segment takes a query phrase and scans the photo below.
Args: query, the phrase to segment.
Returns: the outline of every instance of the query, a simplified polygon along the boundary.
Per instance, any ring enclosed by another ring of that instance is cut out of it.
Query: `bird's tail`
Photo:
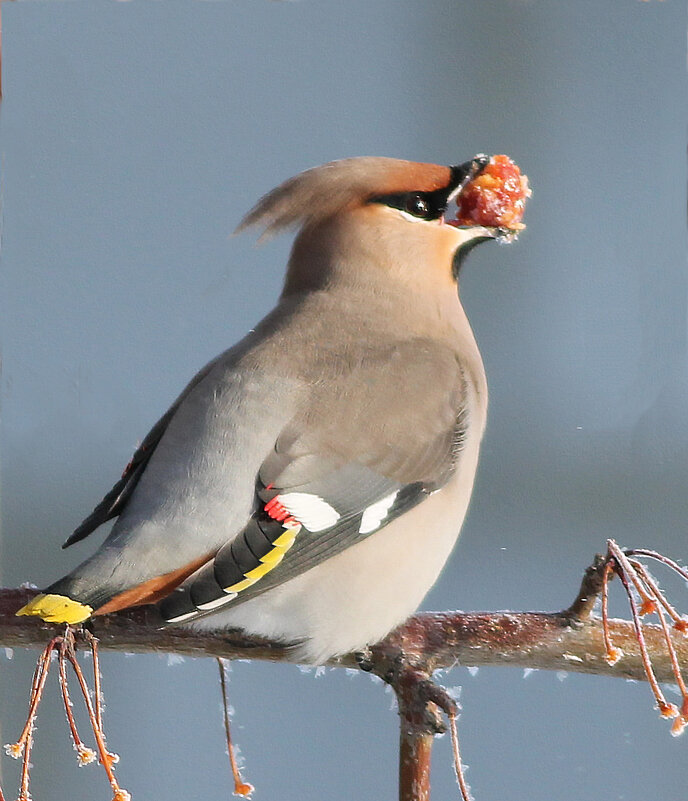
[[[79,602],[65,595],[50,593],[42,593],[34,598],[14,614],[18,616],[33,616],[38,617],[47,622],[55,623],[78,624],[88,619],[92,615],[94,610],[91,606]]]
[[[166,596],[209,560],[213,554],[203,556],[164,574],[141,568],[142,562],[138,563],[133,571],[129,565],[122,566],[118,559],[119,553],[111,549],[95,553],[69,574],[52,584],[18,611],[17,615],[38,617],[50,623],[78,624],[95,615],[105,614],[136,606],[154,603]]]

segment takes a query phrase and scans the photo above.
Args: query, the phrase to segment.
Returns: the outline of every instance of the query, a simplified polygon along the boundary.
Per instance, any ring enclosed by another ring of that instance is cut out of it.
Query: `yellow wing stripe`
[[[245,578],[245,579],[234,584],[227,588],[223,588],[224,592],[229,593],[238,593],[247,588],[253,585],[259,579],[255,578]]]
[[[297,535],[301,529],[300,523],[299,525],[286,529],[273,543],[273,548],[260,559],[261,564],[249,571],[243,574],[245,579],[223,589],[225,593],[238,593],[254,584],[261,578],[275,568],[282,560],[287,552],[293,544]]]
[[[80,603],[66,596],[54,594],[42,594],[37,596],[15,613],[18,616],[35,616],[51,623],[78,624],[86,620],[93,614],[93,608],[85,604]],[[244,574],[245,578],[229,587],[224,588],[225,592],[238,593],[254,584],[278,565],[292,546],[301,528],[300,524],[288,528],[274,541],[272,549],[260,559],[261,564]]]
[[[260,558],[260,562],[264,565],[269,565],[272,567],[276,566],[281,561],[289,546],[285,547],[276,547],[267,554]]]
[[[77,624],[89,618],[93,613],[92,607],[73,600],[66,596],[51,594],[40,594],[16,612],[16,616],[36,616],[47,622],[56,623]]]
[[[269,554],[269,558],[265,558],[261,559],[262,564],[245,574],[248,577],[261,577],[269,572],[277,566],[282,560],[286,552],[286,549],[276,549]]]
[[[275,547],[289,549],[293,543],[301,527],[296,528],[289,528],[276,539],[273,544]]]

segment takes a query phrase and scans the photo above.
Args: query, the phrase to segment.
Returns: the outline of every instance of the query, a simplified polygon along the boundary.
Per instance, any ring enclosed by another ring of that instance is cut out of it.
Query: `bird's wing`
[[[455,469],[470,421],[468,380],[453,351],[421,340],[415,340],[368,355],[351,370],[344,370],[340,380],[314,383],[310,403],[283,431],[260,469],[256,489],[256,510],[243,530],[217,552],[214,558],[161,602],[162,615],[170,622],[189,620],[225,605],[239,603],[287,581],[371,535],[445,485]]]
[[[197,373],[168,410],[155,424],[138,447],[123,472],[121,477],[93,510],[74,531],[63,544],[64,549],[85,538],[106,522],[118,516],[123,512],[151,457],[180,405],[197,384],[211,371],[217,360],[213,360]]]

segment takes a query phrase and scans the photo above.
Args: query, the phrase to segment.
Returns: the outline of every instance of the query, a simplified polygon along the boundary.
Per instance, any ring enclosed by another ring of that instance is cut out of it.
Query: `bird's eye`
[[[426,200],[419,194],[415,194],[409,196],[406,202],[405,211],[417,217],[424,218],[428,217],[429,213],[429,206]]]
[[[429,221],[439,219],[442,215],[446,208],[446,190],[437,190],[432,192],[414,192],[394,194],[372,197],[369,202],[374,203],[381,203],[423,220]]]

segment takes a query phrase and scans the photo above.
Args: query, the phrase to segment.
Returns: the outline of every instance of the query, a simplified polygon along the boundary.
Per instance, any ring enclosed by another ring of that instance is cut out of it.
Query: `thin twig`
[[[609,550],[618,564],[620,569],[616,572],[620,576],[625,575],[626,579],[635,587],[642,601],[641,609],[637,611],[641,617],[655,611],[655,600],[647,590],[637,573],[634,569],[629,558],[624,551],[618,545],[615,541],[610,539],[608,543]]]
[[[58,660],[60,681],[59,681],[65,712],[73,742],[77,755],[78,761],[81,766],[89,764],[95,760],[96,756],[95,752],[84,744],[79,735],[73,712],[71,700],[69,693],[66,666],[67,661],[66,656],[66,646],[64,640],[60,645],[58,653]]]
[[[103,728],[102,714],[103,704],[101,682],[101,677],[98,648],[98,640],[91,633],[88,629],[84,628],[83,632],[86,639],[90,646],[93,666],[94,682],[95,713],[97,726],[102,732]]]
[[[93,705],[85,678],[77,661],[73,648],[68,648],[66,652],[66,657],[69,661],[74,671],[86,706],[87,712],[95,738],[99,759],[106,773],[114,794],[114,801],[129,801],[129,794],[120,787],[113,770],[113,764],[118,761],[118,757],[107,750],[104,734],[98,724]]]
[[[452,715],[449,719],[451,740],[454,759],[454,766],[457,780],[463,801],[474,801],[465,778],[465,770],[462,760],[460,751],[457,722],[457,715]]]
[[[631,560],[630,563],[650,592],[653,597],[665,610],[674,623],[683,623],[684,621],[673,606],[667,600],[657,584],[654,580],[645,566],[641,563],[635,560]]]
[[[609,544],[610,551],[618,565],[617,573],[626,592],[630,608],[637,641],[645,674],[654,695],[661,716],[667,718],[676,718],[679,713],[676,706],[667,702],[659,684],[653,665],[653,661],[646,642],[643,626],[640,619],[640,615],[636,600],[631,589],[631,583],[636,584],[635,573],[629,561],[614,542],[610,539]]]
[[[615,665],[623,655],[623,651],[613,645],[610,630],[608,611],[608,584],[610,579],[614,574],[614,563],[611,559],[605,566],[604,570],[602,586],[601,606],[603,638],[606,652],[605,659],[610,666]]]
[[[38,708],[49,672],[53,650],[62,642],[62,637],[58,636],[51,639],[43,650],[37,661],[33,676],[27,720],[18,740],[14,743],[5,746],[6,753],[14,758],[22,757],[22,766],[18,801],[30,801],[29,790],[30,770],[31,764],[30,759],[33,742],[34,725]]]
[[[231,736],[226,674],[227,672],[227,660],[216,658],[218,664],[223,704],[223,718],[230,766],[234,783],[234,795],[245,797],[249,797],[255,788],[249,783],[244,782],[241,776],[236,758]]]
[[[19,754],[23,749],[23,745],[30,734],[48,674],[53,650],[62,640],[62,636],[51,639],[47,644],[38,660],[33,676],[28,715],[26,723],[17,741],[11,748],[12,753],[10,755],[15,756],[15,749],[19,750]]]
[[[688,581],[688,569],[681,566],[674,560],[662,554],[650,549],[635,548],[633,549],[627,549],[626,553],[628,557],[637,556],[642,556],[656,560],[668,566]]]

